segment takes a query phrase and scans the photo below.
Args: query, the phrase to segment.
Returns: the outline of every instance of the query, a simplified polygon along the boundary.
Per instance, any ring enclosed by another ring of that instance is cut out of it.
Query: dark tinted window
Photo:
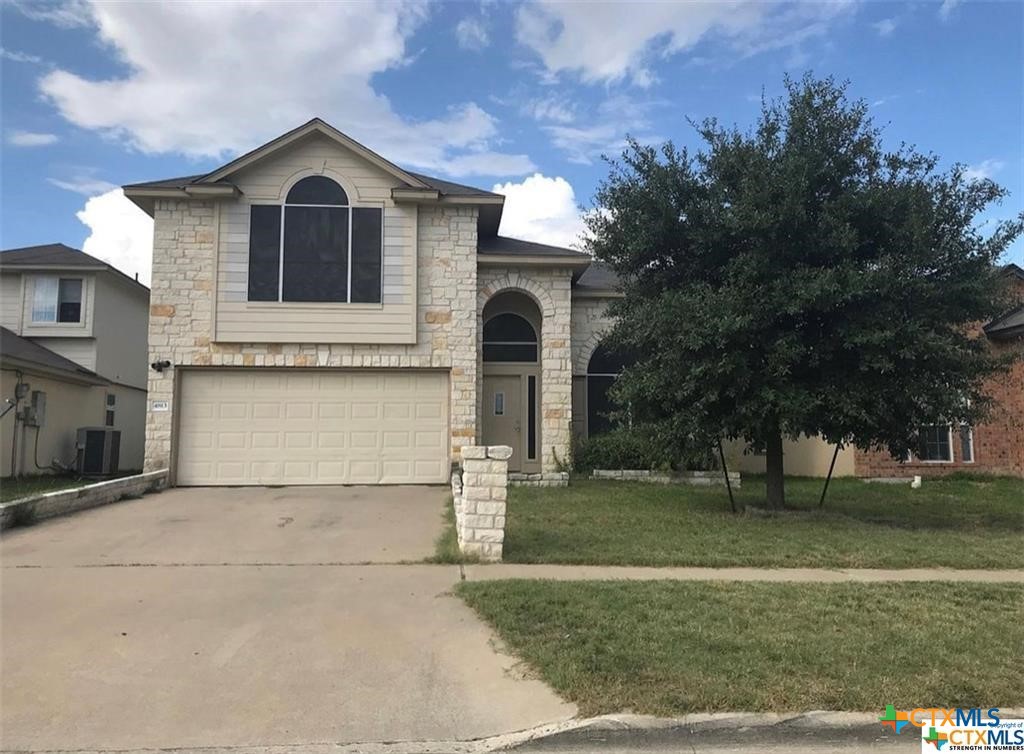
[[[524,317],[511,313],[504,313],[491,318],[485,323],[483,331],[484,342],[513,342],[536,343],[537,337],[532,325]]]
[[[253,301],[277,301],[279,294],[278,279],[279,275],[280,233],[281,211],[280,206],[252,205],[250,219],[248,300]]]
[[[348,209],[327,207],[289,207],[285,209],[284,250],[282,301],[343,302],[347,300],[348,265]]]
[[[532,460],[537,458],[536,445],[537,447],[536,428],[537,378],[531,374],[528,378],[528,400],[527,433],[527,457]]]
[[[946,425],[930,425],[922,428],[919,437],[919,444],[918,459],[926,461],[952,461],[952,449],[950,443],[950,428]]]
[[[82,279],[60,279],[58,293],[58,311],[57,322],[81,322]]]
[[[615,375],[621,373],[623,369],[635,360],[627,354],[612,350],[600,344],[592,354],[587,370],[588,374],[608,374]]]
[[[375,208],[352,208],[352,252],[351,301],[361,303],[381,303],[382,229],[382,210]]]
[[[537,344],[504,344],[484,343],[483,350],[483,361],[488,362],[537,362]]]
[[[348,205],[348,199],[346,194],[339,184],[328,178],[321,176],[311,176],[301,180],[292,187],[287,196],[286,204]]]
[[[607,415],[613,410],[613,405],[610,399],[609,390],[615,381],[615,377],[587,376],[587,425],[588,435],[592,436],[606,432],[611,428],[611,422]]]

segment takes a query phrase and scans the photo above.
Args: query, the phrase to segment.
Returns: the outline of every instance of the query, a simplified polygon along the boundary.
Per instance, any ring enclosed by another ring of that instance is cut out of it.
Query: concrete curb
[[[863,569],[712,567],[655,567],[530,564],[501,563],[497,564],[463,564],[464,580],[471,582],[508,579],[531,579],[568,581],[635,580],[720,581],[787,582],[794,583],[838,583],[923,582],[1024,583],[1024,570],[997,570],[930,568],[900,569]]]
[[[42,520],[116,502],[129,497],[137,497],[149,492],[160,490],[166,486],[168,469],[154,471],[47,493],[0,504],[0,531],[21,525],[27,525]]]
[[[918,751],[919,737],[892,734],[878,723],[879,712],[812,711],[803,713],[760,713],[744,712],[698,713],[671,718],[629,714],[616,714],[544,724],[531,729],[466,741],[408,741],[341,743],[318,743],[260,746],[218,747],[190,747],[189,751],[211,754],[479,754],[504,751],[599,750],[606,746],[624,745],[662,751],[667,747],[687,746],[694,742],[733,742],[756,745],[764,740],[789,741],[795,746],[826,741],[853,743],[883,742],[908,744]],[[1024,708],[1000,708],[1007,718],[1024,718]],[[105,754],[108,750],[62,750],[69,754]],[[152,754],[153,749],[118,750],[118,754]]]

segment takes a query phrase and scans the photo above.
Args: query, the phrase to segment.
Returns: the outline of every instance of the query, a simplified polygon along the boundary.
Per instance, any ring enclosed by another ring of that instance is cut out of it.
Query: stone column
[[[457,532],[460,549],[463,554],[476,556],[485,561],[501,561],[503,548],[508,480],[507,464],[513,449],[508,446],[462,446],[462,480],[453,478],[452,488],[456,517]]]

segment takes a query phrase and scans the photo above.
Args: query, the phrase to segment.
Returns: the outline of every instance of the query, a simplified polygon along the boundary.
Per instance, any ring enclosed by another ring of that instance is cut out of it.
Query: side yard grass
[[[35,475],[14,479],[10,477],[0,479],[0,502],[8,502],[22,498],[71,488],[89,483],[77,477],[68,475]]]
[[[824,509],[817,509],[822,479],[787,479],[787,511],[774,515],[759,512],[731,515],[725,489],[576,479],[568,488],[510,488],[504,558],[505,562],[663,566],[711,566],[863,568],[949,567],[954,568],[1024,568],[1024,481],[1006,478],[960,478],[928,481],[917,491],[907,485],[870,484],[854,479],[833,479]],[[760,505],[764,495],[764,479],[746,476],[736,496],[750,506]]]
[[[576,703],[584,715],[626,711],[664,716],[703,711],[880,710],[890,703],[898,708],[1019,706],[1024,700],[1024,679],[1015,660],[1024,644],[1024,585],[931,583],[811,584],[691,582],[567,582],[510,580],[461,583],[456,592],[497,630],[503,641],[564,698]]]

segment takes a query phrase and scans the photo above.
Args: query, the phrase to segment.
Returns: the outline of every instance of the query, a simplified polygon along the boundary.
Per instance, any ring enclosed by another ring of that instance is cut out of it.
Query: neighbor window
[[[383,210],[378,207],[352,207],[344,189],[334,181],[323,176],[311,176],[301,180],[289,191],[284,205],[252,205],[250,215],[248,300],[252,301],[382,303]]]
[[[610,394],[610,390],[615,381],[632,359],[600,344],[594,351],[588,364],[586,377],[587,429],[588,437],[608,432],[613,426],[609,414],[613,408]]]
[[[106,394],[105,407],[105,426],[111,427],[115,426],[116,394]]]
[[[535,363],[538,359],[538,345],[536,332],[532,324],[522,316],[512,313],[503,313],[493,317],[486,322],[483,329],[483,361],[492,363],[497,362],[520,362]]]
[[[952,428],[948,425],[929,425],[921,428],[919,435],[919,445],[917,455],[919,460],[929,462],[953,462],[952,446]]]
[[[974,457],[973,428],[967,424],[961,424],[959,433],[960,439],[960,460],[964,463],[974,463]]]
[[[39,323],[81,323],[83,280],[78,278],[63,278],[43,276],[35,278],[32,312],[32,321]]]

